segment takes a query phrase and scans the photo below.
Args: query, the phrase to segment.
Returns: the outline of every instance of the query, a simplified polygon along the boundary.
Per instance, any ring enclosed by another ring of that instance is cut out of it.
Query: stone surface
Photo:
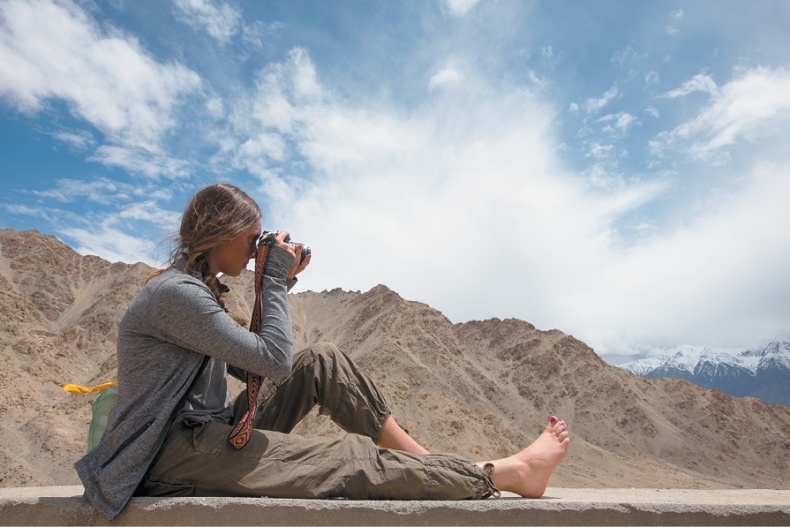
[[[511,496],[481,501],[362,501],[332,500],[292,500],[255,498],[135,498],[116,520],[110,523],[81,500],[82,488],[78,486],[34,487],[0,489],[0,525],[335,525],[790,525],[790,490],[750,490],[608,489],[567,488],[549,488],[541,500],[529,500]]]

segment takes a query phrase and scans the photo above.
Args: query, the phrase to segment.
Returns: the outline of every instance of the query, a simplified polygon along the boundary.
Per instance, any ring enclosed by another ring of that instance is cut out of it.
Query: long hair
[[[200,273],[204,282],[212,292],[224,309],[223,292],[216,276],[210,271],[208,259],[206,255],[208,251],[243,234],[263,216],[257,203],[238,187],[223,182],[202,188],[197,192],[183,212],[177,244],[171,253],[170,260],[170,267],[177,267],[184,272],[196,271]],[[154,273],[149,280],[163,271],[161,270]],[[244,322],[233,316],[240,323]]]

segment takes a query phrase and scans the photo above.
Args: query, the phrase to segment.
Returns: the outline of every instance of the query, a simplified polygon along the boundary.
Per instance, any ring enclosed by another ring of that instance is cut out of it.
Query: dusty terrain
[[[390,400],[395,416],[420,442],[433,451],[453,451],[475,459],[500,457],[520,449],[535,437],[551,413],[568,421],[574,438],[570,453],[552,480],[551,486],[589,487],[760,488],[790,489],[790,407],[766,404],[754,398],[738,399],[679,380],[640,378],[605,363],[587,345],[558,330],[543,331],[522,320],[491,320],[454,324],[428,305],[406,300],[383,285],[366,292],[328,291],[293,294],[290,299],[298,348],[317,341],[332,341],[354,358],[374,378]],[[62,383],[97,384],[114,378],[117,321],[152,269],[144,265],[111,264],[95,256],[82,257],[53,237],[31,231],[0,231],[0,487],[78,484],[72,463],[83,454],[93,395],[70,395],[61,389]],[[231,281],[230,309],[248,315],[252,300],[251,272]],[[324,436],[342,433],[330,422],[314,414],[298,427],[297,432]]]

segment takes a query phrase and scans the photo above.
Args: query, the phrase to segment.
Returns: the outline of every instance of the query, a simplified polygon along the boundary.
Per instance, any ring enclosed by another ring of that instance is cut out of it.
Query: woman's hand
[[[279,232],[276,238],[276,244],[294,255],[295,259],[295,262],[289,270],[287,278],[290,279],[294,279],[296,275],[303,271],[310,262],[312,254],[308,254],[302,262],[301,258],[302,246],[295,246],[285,240],[289,238],[289,231],[279,231]]]
[[[288,276],[289,279],[294,279],[296,275],[302,272],[307,266],[311,262],[312,253],[307,255],[302,262],[301,255],[303,249],[301,245],[295,247],[295,262],[289,271]]]

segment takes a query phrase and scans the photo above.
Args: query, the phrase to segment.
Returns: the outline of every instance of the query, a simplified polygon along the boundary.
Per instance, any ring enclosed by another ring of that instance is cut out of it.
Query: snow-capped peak
[[[700,367],[706,363],[716,366],[721,365],[733,366],[745,369],[754,374],[759,370],[770,368],[780,368],[790,371],[790,342],[774,340],[762,346],[739,348],[710,348],[702,346],[684,345],[669,349],[658,354],[619,365],[620,368],[630,371],[637,375],[645,375],[660,368],[672,369],[679,371],[686,371],[690,374],[694,374]]]

